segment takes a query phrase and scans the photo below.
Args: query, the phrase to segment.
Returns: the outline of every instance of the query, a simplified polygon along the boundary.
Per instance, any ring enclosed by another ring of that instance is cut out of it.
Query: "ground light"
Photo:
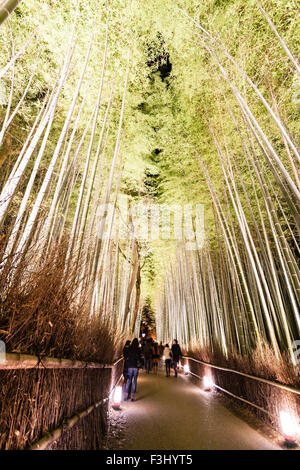
[[[184,370],[184,374],[187,375],[190,373],[190,369],[188,364],[185,364],[183,368]]]
[[[204,389],[205,391],[209,391],[213,388],[214,384],[212,378],[209,376],[204,376],[203,379]]]
[[[165,360],[165,356],[163,354],[162,359],[164,362]]]
[[[285,444],[289,447],[293,447],[297,446],[296,440],[296,436],[298,428],[298,424],[296,419],[293,415],[286,411],[281,411],[280,414],[280,419],[281,429],[282,429],[285,440]]]
[[[112,405],[114,409],[120,409],[122,397],[122,388],[121,386],[117,386],[113,394],[113,405]]]

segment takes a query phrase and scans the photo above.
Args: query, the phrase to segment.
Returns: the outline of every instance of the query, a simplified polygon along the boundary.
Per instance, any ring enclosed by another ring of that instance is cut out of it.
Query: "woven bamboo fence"
[[[65,449],[94,450],[102,448],[106,432],[108,403],[109,395],[121,375],[122,359],[111,365],[96,364],[48,358],[40,359],[33,356],[8,354],[6,364],[0,364],[0,380],[1,384],[0,397],[0,450],[43,449]]]
[[[209,377],[214,385],[214,389],[232,398],[255,413],[259,419],[273,427],[277,432],[281,433],[280,416],[280,411],[287,410],[295,416],[300,416],[300,389],[275,382],[227,368],[207,363],[198,360],[192,357],[185,356],[182,360],[182,366],[188,364],[191,378],[195,383],[203,388],[203,379],[205,376]],[[300,436],[296,436],[299,440]]]

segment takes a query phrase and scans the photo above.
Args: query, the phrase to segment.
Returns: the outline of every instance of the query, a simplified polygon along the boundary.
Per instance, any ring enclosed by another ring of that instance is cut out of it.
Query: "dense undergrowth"
[[[66,244],[53,247],[53,251],[45,257],[32,249],[20,262],[13,256],[5,265],[5,275],[1,276],[0,337],[6,344],[7,352],[29,353],[40,357],[44,356],[96,362],[107,364],[112,363],[120,351],[122,336],[116,337],[110,323],[105,321],[101,316],[90,316],[89,305],[89,293],[78,295],[79,284],[83,279],[77,279],[77,273],[75,269],[69,273],[66,280],[65,267]],[[33,265],[32,257],[36,258]]]
[[[272,349],[268,343],[264,343],[252,351],[249,355],[244,357],[237,353],[230,353],[227,358],[216,346],[215,352],[205,349],[198,349],[196,348],[185,351],[187,355],[208,363],[242,372],[259,377],[280,383],[293,386],[299,389],[300,385],[300,367],[294,367],[287,353],[283,354],[279,361],[276,358]]]

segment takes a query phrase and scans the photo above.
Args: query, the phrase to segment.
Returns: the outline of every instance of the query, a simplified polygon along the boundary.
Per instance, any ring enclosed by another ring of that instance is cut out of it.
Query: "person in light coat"
[[[166,372],[166,376],[168,377],[170,376],[170,372],[172,360],[172,354],[171,349],[170,349],[168,344],[167,343],[164,349],[165,362]]]

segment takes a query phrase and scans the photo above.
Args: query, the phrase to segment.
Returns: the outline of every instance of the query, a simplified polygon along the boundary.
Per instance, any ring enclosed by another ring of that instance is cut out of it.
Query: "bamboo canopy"
[[[11,1],[0,1],[0,20],[2,36],[0,40],[0,270],[0,335],[10,352],[55,355],[57,351],[73,360],[111,362],[126,337],[139,336],[145,301],[149,298],[156,315],[156,338],[164,343],[175,338],[188,350],[196,351],[209,361],[218,356],[227,361],[236,356],[246,361],[253,355],[268,352],[276,364],[291,364],[298,373],[294,342],[300,337],[299,206],[300,199],[299,102],[299,65],[296,59],[299,52],[299,20],[296,7],[278,2],[211,2],[177,1],[167,5],[161,0],[142,2],[135,0],[126,5],[119,0],[62,2],[51,9],[43,0],[23,2]],[[203,223],[199,234],[194,228]]]

